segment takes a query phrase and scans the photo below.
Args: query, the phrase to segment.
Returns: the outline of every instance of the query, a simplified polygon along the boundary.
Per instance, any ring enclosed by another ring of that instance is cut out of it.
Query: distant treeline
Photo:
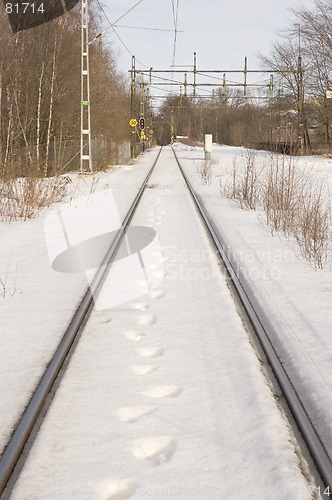
[[[188,96],[168,96],[157,115],[156,135],[160,143],[166,143],[170,141],[172,126],[176,135],[188,136],[194,140],[202,141],[205,133],[212,133],[216,142],[228,144],[270,148],[278,151],[302,154],[311,153],[331,153],[332,83],[332,2],[328,0],[314,0],[312,9],[304,8],[293,9],[293,21],[287,30],[282,32],[273,46],[269,55],[260,55],[262,68],[273,71],[273,86],[266,90],[266,98],[257,100],[254,90],[248,89],[246,97],[241,89],[235,90],[231,87],[220,88],[210,99],[201,99]],[[267,81],[270,75],[266,73]]]

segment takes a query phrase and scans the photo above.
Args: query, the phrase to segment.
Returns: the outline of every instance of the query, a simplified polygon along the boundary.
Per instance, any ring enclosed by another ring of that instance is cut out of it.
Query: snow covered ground
[[[93,313],[27,463],[12,495],[14,499],[59,499],[184,498],[269,499],[280,498],[311,499],[304,464],[299,462],[291,435],[275,403],[197,217],[169,149],[165,147],[160,164],[152,177],[134,221],[137,226],[150,226],[156,231],[161,249],[165,277],[162,282],[134,300]],[[324,437],[330,444],[331,384],[328,364],[332,356],[329,338],[332,324],[331,308],[332,280],[330,270],[316,271],[302,259],[294,244],[270,233],[259,213],[242,211],[219,194],[220,176],[229,177],[234,156],[240,157],[245,152],[238,148],[214,147],[214,164],[211,185],[203,185],[196,169],[203,158],[203,149],[176,145],[180,159],[211,213],[219,220],[222,233],[232,247],[242,273],[251,283],[262,307],[269,306],[271,320],[277,328],[279,349],[297,381],[308,406],[315,413]],[[0,423],[2,448],[26,400],[26,391],[31,391],[83,293],[84,275],[56,273],[49,264],[43,230],[48,211],[38,220],[8,225],[1,223],[0,276],[7,276],[6,294],[1,300],[1,404]],[[98,182],[87,179],[74,182],[73,199],[101,190],[112,190],[120,216],[124,214],[157,153],[154,149],[147,153],[133,166],[125,166],[97,176]],[[331,160],[308,159],[321,173],[332,176]]]
[[[0,453],[7,441],[13,427],[35,387],[59,342],[88,285],[85,275],[76,273],[65,274],[54,271],[50,264],[47,250],[44,225],[47,218],[53,210],[66,203],[60,203],[48,210],[38,219],[24,222],[0,223],[0,342],[1,346],[0,357]],[[127,211],[157,153],[154,151],[146,154],[145,162],[138,162],[138,169],[131,166],[113,169],[111,173],[81,179],[74,174],[67,202],[75,207],[75,200],[90,194],[92,204],[96,192],[109,189],[110,179],[114,185],[113,192],[121,218]]]
[[[179,147],[179,158],[196,190],[200,195],[210,214],[216,222],[228,246],[228,252],[242,281],[248,284],[254,292],[258,304],[268,317],[275,331],[273,342],[309,414],[312,418],[329,453],[332,457],[332,424],[331,420],[332,406],[332,376],[330,368],[332,359],[332,241],[330,249],[330,256],[323,270],[315,270],[313,266],[303,259],[299,246],[291,239],[286,239],[281,232],[271,236],[271,229],[267,226],[263,212],[241,210],[236,203],[220,196],[220,183],[224,184],[231,176],[235,156],[239,164],[247,152],[243,149],[214,145],[215,165],[212,169],[211,185],[204,185],[197,174],[202,160],[198,160],[201,150]],[[326,196],[332,193],[332,160],[324,158],[305,157],[296,159],[296,167],[310,171],[315,180],[325,180]],[[257,161],[270,161],[268,153],[257,152]],[[192,168],[194,159],[196,168]]]

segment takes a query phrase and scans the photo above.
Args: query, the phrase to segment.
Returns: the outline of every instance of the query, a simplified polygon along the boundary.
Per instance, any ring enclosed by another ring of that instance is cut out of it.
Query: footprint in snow
[[[126,337],[130,340],[136,341],[140,341],[143,337],[144,335],[141,333],[134,330],[130,330],[123,332]]]
[[[119,419],[124,422],[136,422],[136,421],[144,416],[151,414],[156,408],[154,406],[150,406],[142,405],[143,406],[123,407],[116,411],[116,413]]]
[[[134,480],[126,478],[121,479],[106,479],[100,482],[97,487],[98,498],[105,500],[125,500],[130,498],[135,492],[138,486],[138,485]]]
[[[135,365],[137,366],[132,366],[130,367],[130,371],[135,375],[145,375],[151,373],[159,368],[158,367],[157,365]]]
[[[97,321],[100,323],[105,324],[110,323],[112,320],[112,318],[104,313],[97,315],[96,320]]]
[[[145,315],[141,315],[137,317],[137,320],[140,325],[152,325],[154,322],[155,324],[156,319],[155,315],[151,314],[147,314]]]
[[[138,280],[137,283],[140,287],[145,288],[149,288],[150,285],[149,284],[146,280]]]
[[[153,299],[159,299],[163,297],[164,297],[166,292],[165,291],[160,289],[161,290],[155,290],[151,292],[150,293],[150,297]]]
[[[153,262],[160,266],[164,261],[164,255],[168,255],[164,252],[153,252],[152,254],[153,258]]]
[[[176,442],[174,438],[169,436],[154,436],[152,437],[144,437],[140,439],[135,440],[130,448],[130,450],[133,456],[139,459],[147,461],[154,465],[158,465],[162,463],[167,462],[172,456],[175,451],[176,446]]]
[[[133,309],[141,311],[145,311],[149,309],[151,304],[142,302],[136,302],[138,303],[134,303],[132,306]]]
[[[175,397],[179,395],[182,389],[180,387],[173,385],[162,385],[158,386],[154,386],[149,388],[142,392],[141,393],[141,394],[154,398]]]
[[[141,356],[147,358],[151,358],[158,357],[163,355],[163,348],[159,347],[154,347],[150,346],[152,347],[145,347],[139,348],[137,349],[137,353]]]
[[[160,269],[162,262],[162,261],[161,259],[159,264],[151,264],[146,266],[148,269],[152,271]],[[156,277],[156,272],[155,275]]]

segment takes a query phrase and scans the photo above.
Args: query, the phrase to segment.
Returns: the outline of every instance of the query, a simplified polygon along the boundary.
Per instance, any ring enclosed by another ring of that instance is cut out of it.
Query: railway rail
[[[4,492],[10,478],[33,430],[43,412],[51,391],[59,374],[72,350],[93,307],[94,298],[103,285],[109,266],[113,261],[146,188],[150,177],[157,163],[162,150],[161,148],[138,193],[130,208],[105,257],[101,266],[75,314],[59,346],[15,430],[0,460],[0,495]],[[237,302],[246,315],[245,320],[254,331],[257,336],[305,443],[311,455],[325,486],[332,490],[332,463],[293,386],[271,342],[268,328],[263,318],[259,316],[250,297],[250,290],[246,289],[238,278],[226,251],[222,236],[209,216],[201,200],[191,186],[173,147],[173,154],[197,209],[203,220],[211,240],[226,271],[229,285]]]
[[[44,410],[46,401],[59,374],[68,356],[75,341],[79,335],[82,327],[94,304],[94,300],[106,277],[108,269],[115,257],[117,251],[123,239],[136,210],[151,175],[157,163],[162,150],[161,148],[152,166],[143,182],[120,227],[102,263],[77,310],[46,370],[13,433],[0,459],[0,495],[2,494],[30,436],[39,416]]]
[[[174,149],[172,149],[176,160],[197,208],[201,216],[204,221],[218,253],[227,273],[229,283],[234,293],[236,300],[244,310],[247,316],[246,320],[253,329],[267,359],[289,408],[305,443],[313,459],[315,465],[324,483],[325,487],[328,491],[332,491],[332,462],[297,393],[284,367],[273,346],[269,332],[270,326],[265,325],[266,321],[257,312],[250,296],[250,291],[243,285],[234,269],[234,265],[228,255],[222,236],[216,226],[210,218],[202,202],[191,186],[181,166],[178,158]]]

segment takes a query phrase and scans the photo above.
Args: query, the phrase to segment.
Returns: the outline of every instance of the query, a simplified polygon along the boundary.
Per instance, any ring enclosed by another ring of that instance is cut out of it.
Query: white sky
[[[256,56],[258,52],[268,55],[273,41],[277,39],[280,31],[290,26],[293,16],[289,9],[301,6],[314,9],[313,0],[244,0],[237,2],[226,0],[178,0],[178,23],[177,28],[184,32],[177,35],[175,65],[193,65],[193,53],[197,51],[197,69],[243,69],[244,57],[248,56],[248,69],[258,69],[259,62]],[[161,69],[170,69],[173,61],[174,32],[164,32],[133,29],[117,28],[117,32],[128,49],[127,51],[112,30],[106,33],[104,43],[111,43],[118,54],[117,63],[120,70],[127,72],[131,66],[131,54],[135,55],[138,69],[150,68]],[[171,4],[177,5],[177,0],[144,0],[120,21],[118,25],[141,26],[151,28],[174,29],[173,9]],[[104,8],[111,22],[115,21],[138,2],[138,0],[101,0],[101,4]]]

